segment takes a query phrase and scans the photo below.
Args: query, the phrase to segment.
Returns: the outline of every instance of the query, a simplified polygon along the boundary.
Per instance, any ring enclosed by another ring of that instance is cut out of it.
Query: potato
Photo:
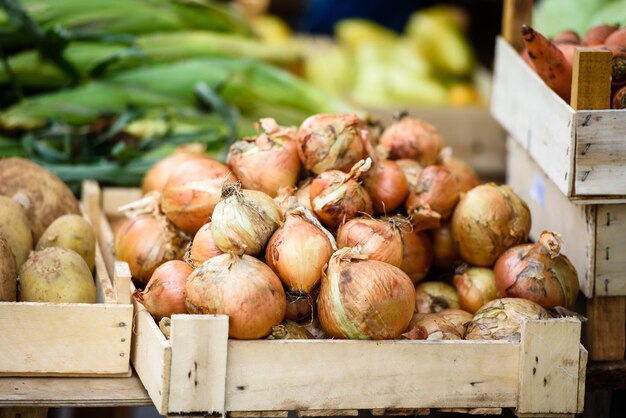
[[[14,256],[8,244],[4,238],[0,235],[0,302],[10,302],[16,300],[17,270]]]
[[[32,232],[24,211],[21,205],[15,201],[5,196],[0,196],[0,235],[2,235],[8,244],[15,258],[16,267],[18,270],[26,260],[33,247]]]
[[[58,247],[50,247],[40,251],[32,252],[28,259],[23,265],[19,273],[18,284],[18,301],[66,303],[96,303],[96,287],[90,271],[84,259],[74,251]]]
[[[40,166],[25,159],[15,157],[13,158],[0,159],[0,195],[8,196],[19,202],[25,209],[26,215],[30,222],[30,226],[33,232],[33,241],[37,242],[44,231],[56,218],[69,213],[79,214],[78,203],[69,188],[55,175]]]
[[[93,271],[95,263],[95,252],[96,242],[94,230],[89,222],[80,215],[68,214],[60,217],[53,221],[44,232],[36,246],[37,251],[50,247],[59,247],[72,250],[79,254],[86,262],[90,271]]]

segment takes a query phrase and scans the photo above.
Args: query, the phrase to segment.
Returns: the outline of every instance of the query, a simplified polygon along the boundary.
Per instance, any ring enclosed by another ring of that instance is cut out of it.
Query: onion
[[[451,223],[454,240],[460,255],[467,262],[475,266],[489,267],[493,265],[499,256],[510,247],[527,241],[531,223],[530,212],[525,202],[515,194],[509,186],[499,186],[492,183],[488,183],[476,187],[464,194],[454,212]]]
[[[144,176],[141,183],[142,194],[146,194],[152,191],[161,191],[174,170],[184,162],[200,158],[209,158],[203,152],[203,148],[201,144],[190,144],[177,147],[172,154],[162,159],[149,169]]]
[[[296,128],[284,128],[279,126],[274,119],[261,119],[260,123],[265,132],[254,138],[248,138],[235,142],[230,148],[227,160],[228,166],[245,188],[261,191],[275,198],[280,187],[295,187],[300,169],[300,161],[297,150],[297,144],[295,140]]]
[[[446,309],[452,308],[457,309],[460,307],[458,295],[454,287],[446,283],[438,281],[431,281],[418,284],[415,288],[415,312],[422,313],[436,313]]]
[[[414,190],[417,185],[419,176],[423,168],[420,163],[415,160],[402,158],[402,159],[395,160],[396,163],[403,171],[407,180],[409,190]]]
[[[115,253],[116,259],[127,262],[134,280],[138,287],[145,287],[156,268],[167,261],[174,260],[179,260],[183,258],[186,239],[173,226],[165,216],[148,214],[127,219],[117,230],[115,238]]]
[[[369,260],[356,249],[347,247],[339,250],[331,257],[326,273],[323,277],[318,302],[318,314],[322,327],[326,333],[335,338],[366,339],[395,339],[403,333],[410,322],[414,309],[415,293],[410,279],[398,268],[384,262]]]
[[[285,223],[275,231],[268,243],[265,254],[265,259],[270,268],[276,273],[286,287],[291,291],[308,293],[319,283],[324,269],[336,247],[333,236],[321,226],[317,220],[305,208],[299,208],[289,212],[285,219]]]
[[[549,313],[542,307],[534,302],[525,299],[513,298],[502,298],[493,300],[484,305],[474,316],[473,320],[469,323],[465,337],[465,339],[474,340],[520,340],[520,329],[523,321],[531,319],[547,319],[551,317]]]
[[[459,191],[457,182],[449,171],[442,166],[428,166],[420,174],[416,188],[411,191],[406,201],[406,209],[415,227],[419,231],[429,229],[438,228],[442,219],[448,218],[459,200]]]
[[[531,300],[546,308],[560,307],[571,308],[576,301],[579,289],[579,284],[576,270],[566,256],[560,253],[561,243],[560,236],[544,230],[535,244],[524,244],[513,247],[499,257],[494,267],[495,279],[495,285],[501,296],[506,297],[516,297]]]
[[[406,333],[402,334],[405,338],[412,340],[459,340],[463,339],[463,334],[460,333],[455,325],[438,314],[415,314],[420,315],[409,327],[409,329]]]
[[[269,239],[282,222],[283,216],[279,206],[267,194],[257,191],[241,189],[239,183],[225,186],[222,193],[222,198],[215,207],[212,221],[211,232],[216,245],[224,252],[231,252],[239,255],[243,254],[254,255],[261,253]]]
[[[314,298],[312,295],[298,292],[286,292],[286,299],[287,301],[285,319],[293,321],[301,321],[305,319],[310,318],[313,312]]]
[[[450,222],[444,222],[439,228],[430,230],[433,244],[433,266],[439,271],[452,271],[455,264],[461,261],[461,259],[453,239]]]
[[[314,211],[312,205],[311,206],[310,190],[313,178],[311,178],[304,181],[299,184],[297,189],[295,192],[295,196],[300,205],[306,207],[310,212],[314,214]]]
[[[386,214],[394,211],[403,204],[409,192],[408,185],[404,172],[394,161],[388,160],[381,160],[373,165],[372,169],[363,175],[363,184],[371,198],[374,212],[378,214]]]
[[[271,334],[267,338],[268,340],[283,339],[314,339],[315,337],[304,327],[294,322],[287,320],[281,324],[273,326]]]
[[[461,336],[465,335],[468,324],[473,320],[473,314],[461,309],[444,309],[436,314],[453,324]]]
[[[457,182],[460,192],[462,193],[466,192],[479,185],[480,181],[478,176],[471,166],[470,166],[465,162],[460,159],[453,157],[449,148],[445,148],[441,154],[441,163],[453,176]]]
[[[442,138],[433,126],[421,120],[405,116],[389,125],[381,135],[378,146],[385,150],[389,159],[395,160],[405,158],[417,160],[423,167],[435,164],[442,148]]]
[[[360,160],[368,156],[368,131],[367,126],[363,120],[352,114],[318,114],[307,118],[301,125],[297,133],[298,153],[304,167],[316,174],[331,170],[338,170],[347,172]]]
[[[229,316],[229,337],[239,339],[255,339],[265,337],[271,332],[272,326],[282,323],[285,315],[286,303],[285,295],[281,282],[269,267],[260,261],[248,255],[239,256],[231,254],[223,254],[207,261],[194,270],[188,279],[185,288],[187,311],[194,314],[224,314]]]
[[[223,254],[223,252],[215,243],[212,236],[211,229],[212,223],[210,222],[201,227],[196,234],[193,239],[189,253],[188,261],[193,267],[197,267],[205,261],[216,256]]]
[[[216,205],[219,200],[224,183],[232,175],[227,167],[216,161],[208,159],[195,159],[186,162],[179,166],[170,176],[163,189],[161,200],[161,208],[163,212],[178,228],[191,235],[195,234],[203,225],[209,221]]]
[[[475,313],[486,303],[498,297],[498,293],[494,276],[494,272],[490,268],[470,267],[463,265],[456,269],[455,275],[453,280],[459,297],[460,307],[468,312]]]
[[[414,284],[420,282],[427,274],[433,262],[433,247],[431,242],[425,233],[415,231],[409,223],[400,228],[400,233],[402,241],[403,252],[402,261],[400,268],[410,277]]]
[[[356,218],[348,221],[339,228],[337,235],[337,244],[339,248],[348,247],[360,247],[360,252],[368,257],[368,259],[381,261],[399,267],[402,265],[403,257],[403,245],[399,227],[399,223],[392,218],[387,220],[381,220],[369,218]]]
[[[337,227],[342,223],[352,219],[360,213],[373,214],[371,199],[367,192],[357,181],[358,177],[371,167],[371,158],[357,163],[348,174],[338,170],[332,170],[321,173],[313,180],[310,190],[310,201],[316,215],[326,224],[333,227]]]
[[[157,268],[152,275],[144,291],[136,290],[133,295],[138,302],[142,304],[151,315],[158,321],[162,318],[171,316],[173,314],[182,314],[187,313],[185,302],[184,290],[187,279],[194,269],[183,261],[173,260],[164,263]]]

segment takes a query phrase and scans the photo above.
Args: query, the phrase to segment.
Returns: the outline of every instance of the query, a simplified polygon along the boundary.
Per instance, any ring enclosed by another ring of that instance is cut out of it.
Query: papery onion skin
[[[314,339],[315,337],[304,327],[290,320],[286,320],[281,324],[273,326],[271,334],[267,338],[268,340],[283,339]]]
[[[216,205],[212,219],[211,233],[216,244],[222,251],[240,255],[242,254],[255,255],[261,253],[269,239],[283,221],[283,215],[280,208],[271,197],[262,192],[251,190],[241,190],[237,184],[225,188],[222,199]]]
[[[300,204],[308,209],[311,213],[315,214],[312,205],[311,206],[310,190],[313,179],[309,179],[298,185],[298,187],[295,193],[295,197]]]
[[[402,241],[403,252],[402,261],[400,268],[410,277],[414,284],[419,283],[428,273],[433,262],[433,247],[431,242],[427,235],[423,232],[418,232],[411,228],[401,228],[400,230]]]
[[[484,305],[474,316],[473,320],[468,325],[464,339],[473,340],[519,340],[522,321],[534,319],[547,319],[552,316],[542,307],[534,302],[525,299],[515,298],[502,298],[493,300]]]
[[[162,317],[169,317],[173,314],[183,314],[187,313],[184,291],[187,279],[194,269],[183,261],[173,260],[164,263],[155,270],[144,290],[136,290],[134,296],[158,322]]]
[[[333,248],[327,236],[318,227],[296,214],[288,214],[283,225],[274,232],[266,247],[265,258],[267,264],[278,276],[286,287],[292,291],[308,293],[318,284],[321,279],[323,271],[333,252]]]
[[[208,158],[202,151],[202,146],[199,144],[191,144],[186,146],[181,146],[175,149],[172,154],[162,159],[150,168],[143,177],[141,184],[141,190],[144,195],[152,191],[161,191],[172,173],[184,162],[200,158]]]
[[[267,265],[248,255],[238,256],[231,254],[223,254],[207,261],[197,268],[189,277],[185,289],[187,312],[194,314],[224,314],[229,316],[229,337],[237,339],[258,339],[266,336],[271,332],[272,326],[282,323],[284,319],[286,306],[286,297],[280,280]]]
[[[495,282],[498,291],[502,297],[514,297],[527,299],[533,301],[546,308],[553,308],[557,306],[571,308],[576,301],[579,290],[579,285],[577,273],[574,267],[566,256],[560,253],[560,241],[554,233],[544,231],[537,242],[533,244],[522,244],[511,248],[501,255],[494,266]]]
[[[491,267],[502,253],[512,246],[523,243],[527,241],[531,225],[531,215],[526,203],[508,186],[499,186],[492,183],[477,186],[463,195],[454,212],[451,224],[455,244],[463,260],[472,265],[482,267]]]
[[[348,172],[354,164],[368,155],[367,143],[368,139],[368,132],[366,123],[355,114],[318,114],[309,117],[300,126],[297,134],[298,154],[305,168],[316,174],[320,174],[329,170],[337,170]]]
[[[359,255],[355,248],[344,248],[337,251],[332,257],[322,282],[318,304],[318,314],[323,330],[330,336],[335,338],[368,339],[380,340],[397,338],[404,332],[411,319],[414,308],[415,292],[410,279],[398,268],[380,261],[357,259]]]
[[[408,184],[409,190],[414,190],[418,183],[418,179],[421,172],[423,168],[417,160],[403,158],[403,159],[394,160],[396,163],[403,171]]]
[[[415,288],[415,312],[422,313],[436,313],[446,309],[456,309],[460,308],[458,295],[454,287],[446,283],[438,281],[420,282]]]
[[[445,222],[438,228],[430,230],[431,237],[433,244],[433,267],[438,271],[453,271],[456,263],[461,262],[461,259],[453,239],[450,222]]]
[[[493,270],[489,268],[463,266],[458,268],[453,280],[459,296],[460,308],[475,314],[484,304],[499,297]]]
[[[212,213],[221,196],[222,188],[225,182],[234,181],[234,177],[228,168],[219,162],[208,159],[193,159],[182,164],[170,176],[163,189],[161,199],[161,208],[163,212],[178,228],[187,233],[193,235],[206,223],[211,220]]]
[[[431,125],[423,121],[409,117],[405,117],[394,122],[386,128],[380,138],[378,146],[383,148],[387,151],[389,159],[394,160],[405,158],[417,160],[424,167],[435,164],[443,145],[443,140],[435,128]]]
[[[414,321],[409,327],[408,331],[402,334],[405,338],[412,340],[459,340],[463,339],[463,334],[461,334],[455,325],[438,314],[425,314]]]
[[[143,215],[127,219],[117,230],[115,238],[115,255],[117,259],[128,263],[133,278],[137,286],[142,288],[147,284],[155,269],[166,261],[182,259],[187,239],[177,231],[167,218],[161,215]]]
[[[462,193],[466,192],[481,184],[478,176],[471,166],[469,166],[466,162],[454,157],[449,157],[444,159],[442,164],[453,176],[457,182],[459,190]]]
[[[276,197],[280,187],[295,187],[301,165],[297,150],[296,128],[283,128],[276,126],[254,138],[247,138],[236,142],[230,147],[227,159],[227,165],[233,172],[244,188],[261,191],[272,197]],[[266,124],[264,128],[270,128]]]
[[[286,312],[285,317],[287,320],[299,322],[311,317],[313,310],[313,305],[315,304],[314,297],[309,294],[302,294],[291,292],[287,292],[286,295],[287,299]]]
[[[367,255],[369,260],[378,260],[399,267],[402,265],[403,257],[403,245],[400,230],[393,223],[371,218],[355,218],[348,221],[339,228],[337,234],[337,242],[338,248],[359,246],[361,253]]]
[[[442,166],[428,166],[420,174],[416,188],[410,192],[405,204],[407,212],[412,218],[414,226],[418,231],[440,227],[440,221],[446,219],[451,215],[454,208],[459,200],[460,195],[457,182],[449,171]]]
[[[404,202],[409,192],[408,184],[404,172],[394,161],[388,160],[382,160],[374,164],[374,166],[363,177],[363,184],[371,198],[373,207],[374,213],[384,215],[391,213],[401,206]]]
[[[211,232],[211,221],[201,227],[196,234],[192,242],[189,258],[193,266],[197,267],[205,261],[216,256],[223,254],[223,251],[216,245]]]
[[[445,309],[437,313],[437,314],[448,321],[454,325],[461,336],[465,335],[467,327],[473,318],[473,314],[461,309]]]

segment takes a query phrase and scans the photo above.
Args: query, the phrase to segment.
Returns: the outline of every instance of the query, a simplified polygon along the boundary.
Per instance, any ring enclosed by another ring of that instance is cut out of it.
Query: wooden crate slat
[[[596,262],[595,296],[626,295],[626,258],[623,254],[626,250],[626,205],[621,204],[617,205],[598,205],[597,211],[595,257]]]
[[[409,408],[398,409],[373,409],[370,411],[373,416],[415,416],[430,415],[432,409],[426,408],[419,409]]]
[[[348,416],[358,416],[359,412],[357,409],[345,409],[341,410],[330,409],[326,410],[306,410],[296,411],[296,415],[299,417],[325,417]]]
[[[586,325],[587,333],[587,340],[586,345],[589,351],[589,357],[593,360],[623,360],[626,347],[626,333],[625,329],[626,317],[626,297],[621,296],[617,297],[600,297],[587,300],[587,314],[588,320]]]

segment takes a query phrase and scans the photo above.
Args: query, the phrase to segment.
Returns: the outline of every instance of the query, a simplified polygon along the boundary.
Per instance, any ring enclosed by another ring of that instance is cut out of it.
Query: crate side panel
[[[616,204],[614,205],[599,205],[597,212],[596,277],[595,296],[626,296],[626,257],[623,256],[626,252],[626,204]]]

